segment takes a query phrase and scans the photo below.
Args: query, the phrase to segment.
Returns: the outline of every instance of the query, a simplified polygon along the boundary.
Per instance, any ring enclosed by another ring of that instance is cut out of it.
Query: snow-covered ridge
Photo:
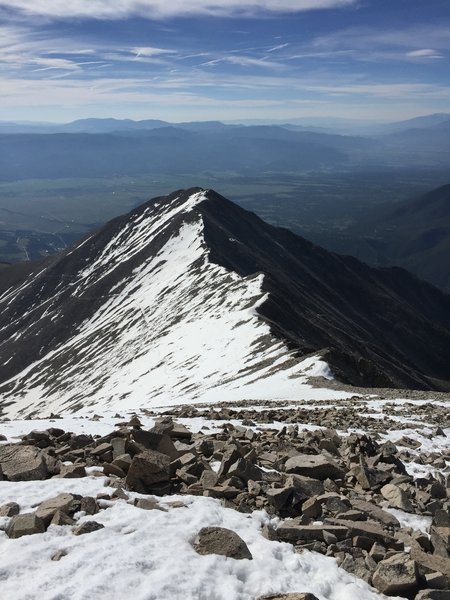
[[[96,257],[72,281],[74,296],[88,289],[91,282],[104,277],[139,252],[166,229],[176,216],[189,212],[189,216],[158,251],[117,282],[97,310],[79,326],[75,334],[2,386],[0,393],[9,405],[6,409],[7,416],[41,415],[90,407],[118,409],[202,401],[221,401],[243,399],[299,399],[310,387],[305,384],[308,375],[332,376],[328,366],[315,356],[301,361],[294,359],[283,342],[273,336],[269,327],[256,312],[267,297],[262,289],[263,274],[244,278],[210,261],[203,234],[203,218],[195,209],[205,198],[205,192],[198,192],[182,203],[175,201],[155,212],[153,205],[123,227]],[[317,390],[314,395],[330,393]]]

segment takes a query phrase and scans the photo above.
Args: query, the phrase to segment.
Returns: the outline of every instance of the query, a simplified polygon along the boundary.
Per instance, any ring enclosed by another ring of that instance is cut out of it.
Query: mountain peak
[[[24,269],[7,268],[0,290],[0,391],[3,411],[10,415],[40,414],[52,410],[77,410],[91,405],[116,409],[199,400],[266,399],[294,399],[324,395],[307,384],[309,376],[331,377],[333,373],[348,384],[449,389],[450,298],[399,269],[374,270],[352,258],[332,254],[284,229],[275,228],[211,190],[192,188],[152,200],[109,223],[61,255]]]

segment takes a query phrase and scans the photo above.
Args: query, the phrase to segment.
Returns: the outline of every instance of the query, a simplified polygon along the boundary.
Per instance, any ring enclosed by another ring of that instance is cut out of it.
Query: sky
[[[312,118],[331,118],[392,121],[439,112],[450,112],[450,0],[37,0],[0,0],[0,120],[66,122],[85,117],[103,117],[168,120],[174,122],[200,120],[288,120]]]

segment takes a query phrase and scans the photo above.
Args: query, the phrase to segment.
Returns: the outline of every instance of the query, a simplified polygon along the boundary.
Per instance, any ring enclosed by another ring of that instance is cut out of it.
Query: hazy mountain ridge
[[[392,211],[385,214],[382,221],[385,232],[384,236],[386,257],[385,264],[396,264],[404,267],[445,290],[450,291],[450,263],[448,259],[450,255],[450,184],[440,187],[424,195],[402,203]]]

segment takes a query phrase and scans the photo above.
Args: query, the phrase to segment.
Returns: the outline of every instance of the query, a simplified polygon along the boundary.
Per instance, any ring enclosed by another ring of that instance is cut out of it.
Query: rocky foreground
[[[448,425],[448,409],[443,405],[384,402],[380,411],[369,414],[370,401],[357,396],[339,407],[331,407],[324,402],[308,407],[301,405],[282,408],[276,405],[225,407],[181,407],[157,414],[146,411],[127,419],[117,414],[114,428],[104,436],[75,433],[60,428],[56,417],[49,428],[29,432],[12,444],[5,435],[0,449],[0,479],[9,482],[108,476],[108,491],[93,497],[66,492],[40,502],[32,511],[23,512],[17,502],[0,505],[0,526],[10,539],[42,534],[51,526],[69,527],[75,536],[92,533],[105,527],[95,516],[124,501],[139,510],[168,510],[167,496],[201,496],[219,499],[224,506],[246,514],[264,510],[272,517],[261,532],[269,540],[291,543],[299,553],[309,550],[336,559],[341,568],[363,580],[384,595],[420,600],[441,600],[450,599],[450,517],[449,472],[450,457],[445,430]],[[235,560],[252,560],[252,553],[236,531],[220,527],[202,527],[191,544],[199,555],[220,554]],[[314,600],[306,589],[293,594],[269,597]],[[413,424],[428,441],[428,446],[410,433]],[[62,549],[51,556],[54,561],[64,560],[66,552]],[[196,432],[188,425],[200,422],[203,428]],[[392,430],[398,431],[396,440],[386,439]],[[151,417],[152,427],[143,425]],[[171,503],[174,508],[181,504],[178,500]]]

